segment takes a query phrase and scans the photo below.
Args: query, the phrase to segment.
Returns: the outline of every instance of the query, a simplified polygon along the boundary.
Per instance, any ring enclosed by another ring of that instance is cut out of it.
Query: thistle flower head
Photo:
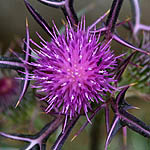
[[[130,68],[131,79],[129,79],[133,82],[137,82],[138,80],[138,83],[136,87],[140,89],[141,91],[145,93],[149,93],[150,89],[150,56],[148,55],[146,55],[142,53],[137,53],[133,60],[134,64],[136,64],[139,66],[132,66],[132,68]],[[141,47],[147,51],[148,52],[150,52],[150,33],[148,32],[143,32],[143,41]]]
[[[17,97],[19,94],[20,90],[18,90],[19,84],[20,86],[19,81],[16,80],[12,77],[3,77],[1,78],[0,79],[0,110],[3,110],[9,106],[14,104],[15,102],[16,104],[17,98]]]
[[[54,23],[54,29],[52,34],[53,38],[51,42],[46,42],[43,40],[41,41],[42,47],[38,46],[41,51],[33,50],[37,57],[35,61],[30,64],[34,67],[33,74],[31,74],[30,78],[35,80],[35,85],[34,83],[33,88],[39,88],[38,91],[46,93],[46,97],[45,97],[40,100],[47,100],[48,104],[49,104],[45,112],[50,112],[52,109],[59,110],[59,113],[64,114],[67,116],[70,116],[70,119],[78,114],[81,114],[83,111],[87,117],[87,113],[91,108],[91,102],[97,102],[104,101],[102,97],[108,92],[111,93],[114,88],[111,84],[114,80],[113,76],[111,73],[117,64],[116,62],[116,58],[113,53],[110,49],[110,41],[106,43],[104,42],[100,42],[100,34],[91,33],[89,29],[85,30],[85,22],[83,26],[82,20],[76,30],[73,29],[71,25],[66,25],[66,29],[64,33],[60,34]]]

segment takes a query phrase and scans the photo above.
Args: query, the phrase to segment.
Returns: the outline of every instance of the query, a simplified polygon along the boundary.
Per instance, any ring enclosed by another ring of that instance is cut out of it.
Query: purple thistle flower
[[[19,85],[20,87],[20,82],[14,79],[16,78],[12,77],[9,77],[3,76],[5,77],[0,78],[0,110],[6,110],[6,108],[15,104],[17,100],[17,98],[20,92],[20,90],[18,90]]]
[[[82,19],[75,32],[71,25],[72,24],[66,25],[66,29],[64,33],[60,34],[55,24],[54,25],[52,36],[53,37],[51,42],[47,42],[38,35],[42,41],[41,43],[42,47],[41,47],[31,40],[30,41],[38,47],[40,51],[36,50],[32,50],[36,55],[34,55],[35,61],[30,63],[25,61],[25,62],[33,67],[33,74],[29,74],[29,80],[35,80],[35,84],[31,86],[38,89],[38,92],[43,92],[47,95],[40,99],[48,102],[48,106],[46,110],[47,113],[53,110],[58,110],[60,114],[66,115],[66,117],[70,116],[70,119],[83,112],[84,112],[88,120],[88,116],[87,114],[89,110],[92,110],[91,105],[92,102],[100,103],[98,102],[104,102],[102,97],[106,95],[106,92],[112,93],[115,88],[111,85],[115,80],[112,72],[117,64],[116,58],[114,54],[110,49],[110,44],[111,40],[108,42],[104,41],[100,43],[100,38],[101,34],[97,35],[90,31],[93,27],[93,25],[86,30],[85,27],[85,18],[83,23]]]

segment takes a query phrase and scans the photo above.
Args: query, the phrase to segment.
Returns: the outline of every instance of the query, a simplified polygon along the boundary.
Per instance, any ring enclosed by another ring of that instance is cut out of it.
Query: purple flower
[[[17,96],[19,95],[20,90],[18,90],[19,85],[20,87],[20,82],[14,79],[14,77],[4,77],[0,78],[0,110],[2,110],[2,111],[6,109],[7,107],[15,104],[17,100]]]
[[[104,41],[100,43],[100,34],[98,35],[95,34],[96,31],[91,33],[91,26],[86,31],[85,26],[85,21],[84,19],[84,26],[82,20],[75,31],[70,24],[66,25],[64,33],[60,34],[55,24],[54,25],[53,33],[51,33],[52,37],[53,37],[51,42],[46,42],[39,36],[42,41],[41,43],[42,47],[41,47],[31,40],[31,42],[37,46],[41,50],[31,50],[37,55],[34,55],[35,62],[27,63],[34,67],[33,74],[30,74],[29,78],[32,80],[35,80],[35,84],[31,87],[39,89],[37,91],[41,93],[45,93],[47,95],[44,97],[40,99],[48,102],[48,106],[46,110],[47,113],[53,110],[57,111],[61,114],[68,116],[72,119],[75,116],[84,112],[88,119],[88,111],[92,110],[91,103],[95,103],[104,102],[102,97],[106,95],[107,92],[111,93],[115,88],[111,85],[115,81],[112,72],[117,64],[116,59],[118,58],[114,56],[114,53],[110,49],[110,44],[111,40],[108,42]]]

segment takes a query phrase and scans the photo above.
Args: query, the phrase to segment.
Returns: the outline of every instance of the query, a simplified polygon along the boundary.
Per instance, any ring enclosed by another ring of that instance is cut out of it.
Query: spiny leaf
[[[24,0],[26,6],[29,11],[33,17],[43,29],[47,32],[50,37],[52,37],[51,33],[52,31],[51,27],[47,24],[47,23],[40,15],[30,4],[27,0]]]
[[[142,53],[148,55],[150,55],[150,52],[144,50],[140,48],[138,48],[134,46],[130,43],[126,41],[116,34],[113,34],[113,39],[119,43],[125,46],[134,50]]]
[[[122,122],[127,126],[138,133],[146,137],[150,138],[150,127],[149,127],[142,121],[129,113],[122,109],[123,110],[118,111],[120,112],[120,117]]]
[[[114,0],[112,4],[110,12],[106,22],[106,26],[110,29],[108,30],[111,30],[111,32],[114,32],[117,19],[118,19],[119,13],[123,3],[123,0]]]
[[[34,135],[30,135],[16,134],[9,134],[1,132],[0,133],[1,136],[11,139],[16,140],[27,142],[30,143],[26,146],[25,150],[29,150],[38,148],[38,150],[45,150],[46,146],[46,144],[47,140],[52,133],[57,129],[62,122],[63,121],[63,117],[59,117],[55,119],[54,120],[47,124],[42,128],[40,132]]]
[[[122,125],[118,116],[115,116],[114,118],[111,126],[106,140],[105,146],[105,150],[107,150],[108,146],[110,143],[112,139],[116,134],[119,130],[119,129],[123,127],[123,125]]]
[[[40,2],[48,6],[55,7],[53,8],[58,8],[64,6],[65,5],[65,1],[49,0],[37,0]]]
[[[79,118],[79,116],[77,116],[77,117],[69,122],[68,123],[66,127],[64,132],[61,132],[56,141],[52,147],[51,149],[54,150],[61,150],[61,149],[64,144],[66,140],[73,128]]]
[[[118,82],[119,81],[121,77],[128,65],[131,59],[135,53],[134,51],[131,55],[130,55],[123,61],[121,63],[116,70],[117,70],[115,78]]]

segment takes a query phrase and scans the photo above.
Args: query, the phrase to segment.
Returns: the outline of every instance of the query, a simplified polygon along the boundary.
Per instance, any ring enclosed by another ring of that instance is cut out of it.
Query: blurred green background
[[[26,16],[29,20],[30,34],[31,38],[37,41],[37,36],[35,33],[37,30],[45,39],[50,40],[49,38],[31,16],[25,7],[23,0],[0,0],[0,50],[4,52],[9,47],[19,39],[23,39],[25,35],[25,22]],[[51,118],[46,115],[41,113],[40,104],[37,100],[34,99],[30,89],[29,90],[20,106],[16,109],[12,108],[0,114],[0,131],[11,133],[25,133],[23,134],[35,133],[41,129]],[[75,9],[79,14],[84,13],[86,17],[86,25],[89,25],[110,8],[112,0],[75,0]],[[91,148],[91,134],[92,126],[90,125],[72,142],[70,141],[73,136],[79,129],[86,119],[82,117],[79,122],[78,122],[63,148],[63,150],[94,150],[94,147]],[[149,97],[148,99],[141,95],[135,90],[131,89],[128,93],[128,102],[142,109],[139,110],[132,110],[131,112],[144,121],[150,126],[150,106]],[[62,20],[64,17],[61,10],[49,7],[39,3],[35,0],[30,0],[33,7],[37,9],[40,14],[51,24],[53,18],[58,28],[62,28]],[[128,129],[128,139],[127,141],[128,145],[127,150],[150,150],[149,140]],[[98,131],[94,133],[99,135],[99,150],[104,150],[104,142],[106,137],[105,130],[105,125],[104,121],[103,112],[101,112],[95,121],[98,125],[97,130]],[[10,140],[0,137],[0,150],[19,150],[25,143]],[[150,24],[149,14],[150,0],[141,0],[142,17],[141,17],[142,23]],[[129,0],[125,0],[120,15],[119,19],[123,20],[131,17],[131,9]],[[122,150],[122,133],[121,130],[113,140],[110,146],[110,150]],[[57,135],[60,131],[59,129],[54,136],[49,139],[49,145],[50,147],[55,140]],[[121,28],[119,31],[122,37],[127,38],[126,32]],[[120,50],[120,45],[115,43],[112,48],[115,49]],[[14,46],[16,50],[22,51],[20,47],[19,46]]]

